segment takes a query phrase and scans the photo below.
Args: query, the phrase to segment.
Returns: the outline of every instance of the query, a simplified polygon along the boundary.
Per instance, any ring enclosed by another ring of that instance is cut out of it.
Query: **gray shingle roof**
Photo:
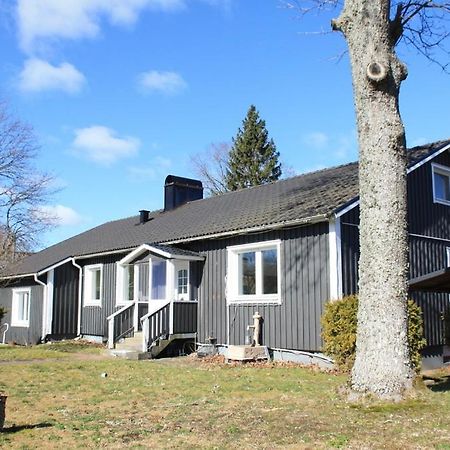
[[[356,198],[358,194],[358,165],[357,162],[301,175],[269,184],[237,191],[188,203],[174,210],[166,212],[156,211],[150,213],[151,220],[143,224],[139,224],[139,215],[106,223],[29,256],[8,271],[8,275],[17,275],[35,273],[42,270],[67,258],[136,247],[144,243],[155,244],[166,244],[170,242],[187,240],[263,227],[270,228],[313,219],[326,220],[328,216],[341,207]],[[450,141],[441,141],[436,143],[414,148],[408,152],[410,166],[450,143]]]

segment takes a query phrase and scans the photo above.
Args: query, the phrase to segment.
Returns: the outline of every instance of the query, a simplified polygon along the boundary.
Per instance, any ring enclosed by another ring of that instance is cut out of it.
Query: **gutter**
[[[80,337],[81,335],[81,327],[82,305],[82,274],[83,272],[82,267],[75,262],[75,258],[71,258],[72,265],[78,269],[79,271],[78,295],[78,310],[77,331],[77,336]]]

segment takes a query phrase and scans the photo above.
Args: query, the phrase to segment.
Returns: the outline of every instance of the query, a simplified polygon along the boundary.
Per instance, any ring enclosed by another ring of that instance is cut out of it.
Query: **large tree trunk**
[[[407,315],[406,311],[408,255],[405,134],[398,107],[400,83],[406,78],[406,69],[396,56],[394,48],[396,38],[393,24],[389,20],[390,0],[346,0],[342,14],[333,24],[333,28],[342,32],[347,40],[351,62],[359,144],[360,218],[359,303],[356,359],[351,378],[352,391],[359,393],[371,393],[381,398],[400,398],[412,384],[413,374],[410,364],[407,340]]]

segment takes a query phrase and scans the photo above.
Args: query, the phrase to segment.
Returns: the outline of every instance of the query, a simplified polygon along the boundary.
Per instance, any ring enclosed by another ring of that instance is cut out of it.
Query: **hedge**
[[[350,371],[354,363],[356,348],[356,340],[358,297],[355,295],[345,297],[341,300],[331,301],[327,303],[321,321],[322,327],[323,349],[324,353],[332,357],[340,370],[346,371]],[[421,309],[413,300],[408,300],[407,306],[408,312],[408,341],[411,359],[411,364],[416,371],[420,371],[421,359],[421,355],[420,351],[425,347],[426,343],[423,334],[423,322]]]

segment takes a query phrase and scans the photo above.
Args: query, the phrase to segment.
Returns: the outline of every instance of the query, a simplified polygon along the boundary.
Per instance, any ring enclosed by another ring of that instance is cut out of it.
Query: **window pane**
[[[240,295],[249,295],[256,294],[256,271],[255,256],[255,252],[248,252],[240,254],[241,262],[241,275],[240,273],[241,281],[240,285],[241,287]]]
[[[128,268],[127,274],[128,280],[127,279],[128,283],[127,296],[128,294],[127,300],[132,301],[134,298],[134,265],[129,265]]]
[[[166,299],[166,261],[152,260],[152,274],[151,299]]]
[[[22,321],[28,321],[29,315],[29,293],[27,292],[21,292],[17,293],[17,320]]]
[[[183,269],[178,271],[178,293],[181,294],[187,294],[188,290],[188,273],[187,269]]]
[[[450,192],[449,177],[440,173],[435,172],[434,174],[435,194],[437,199],[443,200],[450,201]]]
[[[269,250],[262,250],[262,262],[263,294],[276,294],[278,290],[277,271],[277,249],[273,249]]]
[[[95,269],[94,274],[94,296],[94,300],[100,300],[101,296],[100,294],[101,292],[101,270],[99,269]]]

